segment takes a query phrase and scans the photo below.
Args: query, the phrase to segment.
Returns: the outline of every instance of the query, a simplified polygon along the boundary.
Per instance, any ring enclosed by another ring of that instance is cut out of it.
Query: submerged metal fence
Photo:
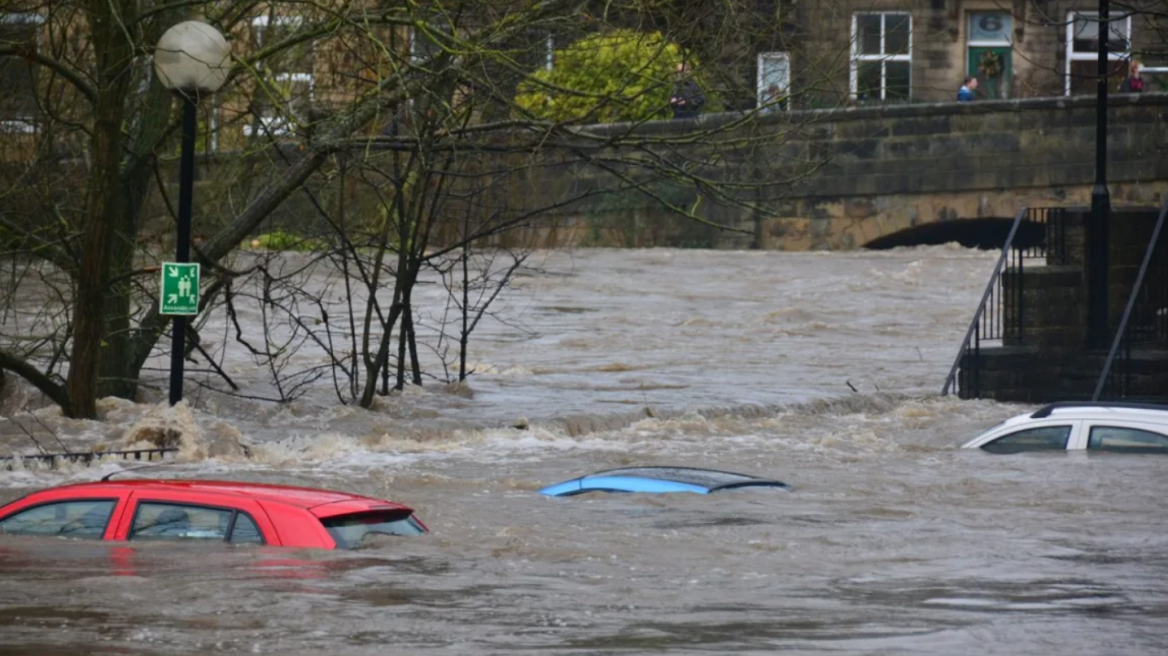
[[[123,460],[148,461],[161,461],[169,454],[178,452],[177,448],[170,447],[164,448],[121,450],[98,452],[78,452],[44,453],[22,455],[0,456],[0,468],[10,469],[14,467],[17,461],[25,462],[29,461],[36,462],[53,466],[58,463],[67,462],[89,464],[97,460],[108,458]]]

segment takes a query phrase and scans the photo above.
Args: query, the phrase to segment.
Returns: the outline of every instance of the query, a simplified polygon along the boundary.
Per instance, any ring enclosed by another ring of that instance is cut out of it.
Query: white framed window
[[[863,101],[907,100],[911,98],[912,16],[907,12],[866,12],[853,14],[852,25],[850,84],[852,98]]]
[[[1140,71],[1142,79],[1143,77],[1145,91],[1149,91],[1161,93],[1168,89],[1168,65],[1163,65],[1163,59],[1152,65],[1145,66],[1141,64]]]
[[[1099,20],[1097,11],[1072,11],[1067,13],[1066,30],[1066,54],[1065,95],[1073,95],[1088,86],[1093,92],[1097,78]],[[1109,13],[1108,50],[1108,61],[1123,62],[1131,57],[1131,15],[1118,11]]]
[[[787,99],[790,87],[790,63],[789,54],[785,52],[764,52],[757,55],[757,94],[758,106],[761,111],[767,113],[781,110],[787,107]]]
[[[32,65],[22,57],[2,57],[0,61],[0,88],[3,92],[0,96],[0,133],[34,134],[37,130],[36,118],[39,113],[37,98],[37,88],[38,66]],[[41,36],[40,29],[44,22],[42,14],[27,12],[0,13],[0,45],[29,49],[32,54],[40,49]]]
[[[297,123],[307,121],[309,108],[315,97],[314,52],[310,41],[295,45],[264,60],[261,66],[264,88],[257,88],[253,101],[256,107],[257,119],[242,129],[245,136],[280,136],[292,134]],[[301,16],[268,14],[254,17],[251,24],[255,46],[263,48],[285,41],[301,27],[303,21]]]

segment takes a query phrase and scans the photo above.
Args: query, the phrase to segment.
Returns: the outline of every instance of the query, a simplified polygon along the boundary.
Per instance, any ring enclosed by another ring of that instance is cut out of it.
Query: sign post
[[[192,316],[198,314],[200,281],[200,265],[196,263],[162,263],[160,294],[160,314],[167,316]]]
[[[171,27],[163,33],[154,52],[154,66],[159,82],[179,96],[182,104],[180,173],[175,252],[175,263],[164,263],[161,283],[160,314],[173,316],[173,345],[171,354],[170,403],[172,407],[182,400],[182,390],[186,332],[188,317],[197,314],[199,303],[199,266],[190,262],[191,224],[194,168],[195,140],[198,127],[197,104],[199,99],[214,94],[227,80],[232,67],[231,46],[216,28],[200,21],[183,21]]]

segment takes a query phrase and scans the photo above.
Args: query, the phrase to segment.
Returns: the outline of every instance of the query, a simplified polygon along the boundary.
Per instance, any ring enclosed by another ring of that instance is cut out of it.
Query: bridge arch
[[[1000,249],[1005,243],[1014,219],[1005,217],[987,217],[943,221],[918,224],[874,239],[864,244],[863,249],[881,250],[904,246],[937,245],[955,242],[967,248],[990,249]],[[1023,221],[1015,238],[1015,245],[1022,249],[1041,245],[1045,240],[1045,224]]]

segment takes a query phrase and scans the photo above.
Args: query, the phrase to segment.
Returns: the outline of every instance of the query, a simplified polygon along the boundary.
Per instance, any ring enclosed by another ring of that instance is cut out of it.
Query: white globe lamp
[[[156,47],[154,58],[155,69],[160,80],[165,87],[197,100],[201,95],[212,94],[219,90],[226,81],[231,67],[231,48],[222,34],[212,26],[199,21],[185,21],[171,27],[163,34]]]

